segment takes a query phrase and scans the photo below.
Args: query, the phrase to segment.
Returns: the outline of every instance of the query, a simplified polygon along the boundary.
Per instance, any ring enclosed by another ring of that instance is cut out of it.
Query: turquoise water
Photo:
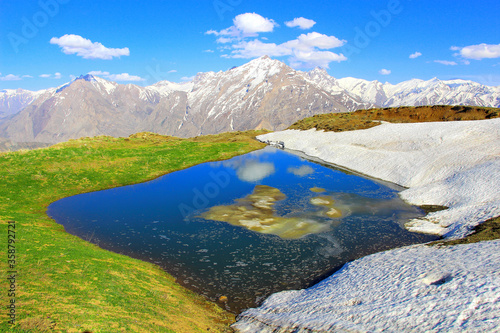
[[[374,252],[410,244],[437,239],[433,236],[408,232],[402,226],[408,219],[425,215],[421,209],[405,204],[397,195],[398,191],[376,181],[307,160],[287,152],[268,147],[262,150],[220,162],[205,163],[191,168],[171,173],[150,182],[69,197],[55,202],[48,207],[48,214],[65,227],[66,231],[98,245],[103,248],[157,264],[175,277],[179,283],[203,295],[235,313],[249,307],[254,307],[273,292],[308,287],[340,268],[346,262]],[[316,233],[307,234],[295,239],[283,238],[274,234],[264,234],[222,221],[207,220],[200,217],[213,207],[234,205],[253,192],[257,185],[265,185],[279,190],[286,198],[275,201],[273,208],[276,216],[303,220],[321,226]],[[318,206],[310,203],[314,197],[329,197],[343,214],[338,218],[329,218]],[[310,188],[322,188],[324,193],[312,192]],[[221,296],[227,297],[227,301],[219,302]]]

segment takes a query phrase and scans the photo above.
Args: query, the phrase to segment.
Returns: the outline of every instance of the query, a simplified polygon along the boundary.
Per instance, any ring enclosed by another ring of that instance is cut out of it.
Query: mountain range
[[[500,107],[500,87],[485,86],[472,81],[460,80],[443,81],[435,78],[427,81],[415,79],[396,84],[384,83],[353,78],[336,79],[319,67],[307,72],[295,70],[280,61],[265,56],[226,71],[199,73],[191,82],[179,83],[164,81],[145,87],[129,84],[120,84],[87,74],[59,87],[35,92],[20,89],[0,91],[0,136],[15,142],[33,142],[54,143],[85,136],[109,135],[114,136],[127,136],[136,132],[149,131],[161,134],[185,137],[239,130],[258,129],[280,130],[303,118],[322,113],[351,111],[375,107],[382,107],[430,105],[467,105]]]

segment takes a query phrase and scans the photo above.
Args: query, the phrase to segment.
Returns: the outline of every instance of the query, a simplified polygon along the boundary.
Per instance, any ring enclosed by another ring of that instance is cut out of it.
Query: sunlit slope
[[[103,250],[96,246],[69,234],[45,214],[46,206],[56,200],[67,196],[145,181],[175,170],[182,169],[203,162],[230,158],[262,147],[252,136],[263,132],[238,132],[229,134],[200,137],[187,140],[147,133],[142,133],[126,138],[99,137],[75,140],[44,149],[0,154],[0,223],[5,245],[0,248],[2,271],[7,271],[7,221],[15,221],[16,280],[15,284],[16,323],[13,327],[7,323],[5,310],[0,326],[2,332],[52,331],[59,332],[175,332],[223,332],[234,319],[233,315],[176,284],[173,278],[154,265]],[[9,303],[7,279],[2,279],[0,301],[5,305]]]
[[[457,106],[435,105],[433,106],[405,106],[390,108],[377,108],[346,113],[333,113],[317,115],[300,120],[289,127],[289,129],[296,129],[305,130],[315,128],[319,130],[332,131],[337,132],[370,128],[379,125],[381,121],[397,123],[409,123],[424,122],[447,121],[492,119],[500,117],[500,109],[496,108],[469,106]]]

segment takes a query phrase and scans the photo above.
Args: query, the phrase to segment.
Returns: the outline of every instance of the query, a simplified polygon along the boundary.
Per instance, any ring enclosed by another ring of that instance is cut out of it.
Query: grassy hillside
[[[0,228],[3,240],[0,250],[2,272],[15,269],[15,290],[16,322],[14,326],[8,324],[9,283],[4,272],[0,285],[2,309],[0,327],[1,332],[205,332],[223,332],[234,319],[233,315],[176,284],[173,278],[154,265],[109,252],[69,234],[45,214],[46,208],[53,201],[76,194],[146,181],[167,173],[203,162],[230,158],[263,147],[252,137],[263,132],[242,132],[201,137],[192,139],[181,139],[146,133],[139,134],[126,138],[101,137],[69,141],[49,148],[0,154]],[[11,243],[10,252],[15,248],[16,260],[13,267],[8,267],[7,255],[8,245],[8,225],[16,225],[9,228],[11,235],[15,230],[15,243]]]
[[[363,110],[347,113],[334,113],[317,115],[298,121],[288,128],[295,129],[305,130],[313,128],[329,131],[346,131],[371,128],[380,124],[380,121],[384,121],[396,123],[427,122],[441,121],[476,120],[496,118],[500,117],[500,109],[496,108],[492,108],[469,106],[447,106],[438,105],[434,106],[425,106],[409,107],[405,106],[392,108],[382,108]]]

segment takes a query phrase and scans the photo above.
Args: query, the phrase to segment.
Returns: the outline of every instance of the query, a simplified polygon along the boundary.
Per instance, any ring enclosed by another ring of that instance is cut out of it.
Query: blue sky
[[[414,78],[427,80],[436,77],[443,79],[459,78],[472,80],[489,85],[500,85],[500,2],[496,0],[470,1],[387,0],[301,1],[222,0],[146,1],[114,0],[103,1],[73,0],[0,0],[0,89],[17,88],[36,90],[61,85],[82,74],[93,73],[115,82],[148,85],[161,80],[177,82],[188,79],[200,72],[226,70],[245,63],[256,57],[267,54],[299,70],[308,70],[316,66],[324,67],[335,78],[353,77],[384,82],[397,83]]]

